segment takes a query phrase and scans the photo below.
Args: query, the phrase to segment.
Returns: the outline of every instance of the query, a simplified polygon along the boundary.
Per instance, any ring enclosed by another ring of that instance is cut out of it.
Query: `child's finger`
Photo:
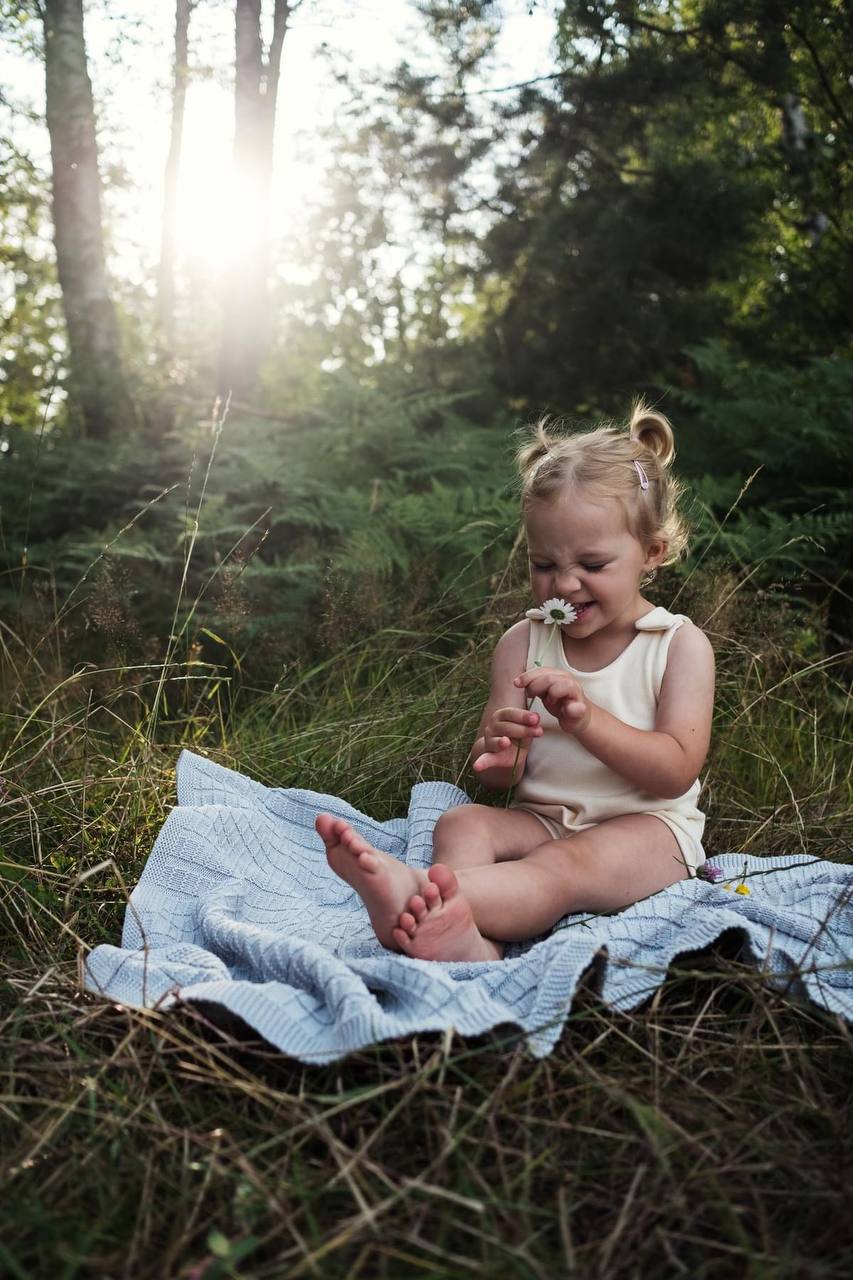
[[[564,728],[572,730],[581,724],[586,717],[588,708],[584,702],[577,699],[571,699],[563,702],[555,713],[556,717]]]
[[[569,676],[564,673],[556,671],[539,671],[541,672],[525,673],[522,677],[517,677],[516,681],[523,680],[526,693],[528,697],[538,696],[544,698],[549,695],[552,699],[572,695],[577,696],[578,690],[577,683]]]
[[[484,735],[484,746],[486,751],[504,754],[509,752],[512,756],[517,751],[527,751],[534,737],[541,736],[544,731],[540,728],[515,726],[512,733],[494,737]]]
[[[536,736],[540,736],[543,731],[537,722],[537,725],[527,724],[505,724],[500,726],[501,731],[503,736],[515,741],[524,741]]]
[[[524,742],[535,736],[540,736],[543,731],[538,724],[539,719],[538,715],[534,717],[536,723],[519,723],[499,721],[491,726],[491,730],[487,729],[484,735],[486,742],[495,741],[501,738]]]
[[[521,737],[528,733],[539,724],[539,717],[537,713],[527,711],[520,708],[514,708],[497,711],[485,728],[485,736],[498,735]]]
[[[537,714],[524,708],[514,707],[508,707],[497,711],[494,716],[495,722],[502,722],[522,724],[533,724],[538,723],[539,718]]]
[[[559,707],[568,701],[577,699],[579,691],[571,684],[556,684],[538,694],[547,709],[552,715],[556,715],[555,707]]]
[[[544,680],[549,681],[555,678],[565,678],[565,673],[559,669],[553,668],[542,667],[540,668],[532,668],[514,677],[513,683],[518,687],[529,687],[531,683]]]
[[[505,767],[515,764],[515,750],[505,750],[498,752],[491,752],[487,751],[480,755],[473,763],[472,767],[474,772],[482,772],[493,767]]]

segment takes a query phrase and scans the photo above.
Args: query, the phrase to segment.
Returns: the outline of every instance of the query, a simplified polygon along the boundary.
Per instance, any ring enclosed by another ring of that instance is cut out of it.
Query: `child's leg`
[[[411,895],[427,891],[428,882],[425,872],[416,870],[388,854],[376,849],[356,833],[346,820],[326,814],[319,814],[314,824],[326,847],[326,856],[331,868],[357,892],[365,904],[375,933],[384,946],[394,949],[392,932],[405,900]]]
[[[609,911],[623,907],[655,893],[689,874],[676,838],[668,826],[652,815],[632,815],[609,820],[567,839],[548,842],[518,861],[461,869],[457,877],[444,866],[433,866],[427,876],[434,887],[413,895],[391,936],[404,953],[426,959],[484,959],[484,946],[499,956],[501,941],[521,940],[542,934],[567,913]]]
[[[550,839],[548,831],[536,817],[528,811],[471,804],[449,809],[438,818],[433,835],[433,863],[442,863],[456,870],[469,867],[482,866],[523,857]]]
[[[322,814],[317,817],[316,828],[326,846],[327,859],[335,872],[355,889],[364,902],[377,937],[385,947],[395,948],[392,933],[408,901],[415,895],[425,894],[424,902],[437,900],[439,891],[431,886],[426,874],[375,848],[362,839],[344,819]],[[484,806],[463,806],[454,813],[476,810],[471,819],[444,825],[449,841],[455,847],[444,852],[453,867],[469,865],[465,858],[476,855],[479,863],[493,863],[497,857],[521,857],[548,837],[543,825],[528,812],[492,810]]]

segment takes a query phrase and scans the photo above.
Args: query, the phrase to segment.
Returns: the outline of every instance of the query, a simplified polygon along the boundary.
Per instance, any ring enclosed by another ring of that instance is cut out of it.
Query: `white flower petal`
[[[555,598],[548,601],[543,605],[543,609],[548,613],[552,622],[562,625],[573,620],[576,616],[574,608],[561,598]]]
[[[574,607],[561,598],[553,598],[546,601],[539,608],[527,610],[525,617],[535,620],[543,621],[545,625],[567,625],[576,620],[577,614]]]

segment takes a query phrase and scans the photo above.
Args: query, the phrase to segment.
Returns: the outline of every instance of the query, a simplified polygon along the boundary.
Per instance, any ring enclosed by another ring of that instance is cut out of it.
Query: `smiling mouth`
[[[574,605],[576,616],[576,620],[579,620],[594,604],[593,600]]]

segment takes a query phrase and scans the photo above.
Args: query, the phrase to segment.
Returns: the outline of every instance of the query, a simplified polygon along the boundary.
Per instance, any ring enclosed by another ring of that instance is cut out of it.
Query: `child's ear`
[[[669,544],[667,539],[663,537],[657,537],[648,544],[646,551],[646,558],[643,566],[645,571],[649,571],[658,567],[665,558],[667,553]]]

